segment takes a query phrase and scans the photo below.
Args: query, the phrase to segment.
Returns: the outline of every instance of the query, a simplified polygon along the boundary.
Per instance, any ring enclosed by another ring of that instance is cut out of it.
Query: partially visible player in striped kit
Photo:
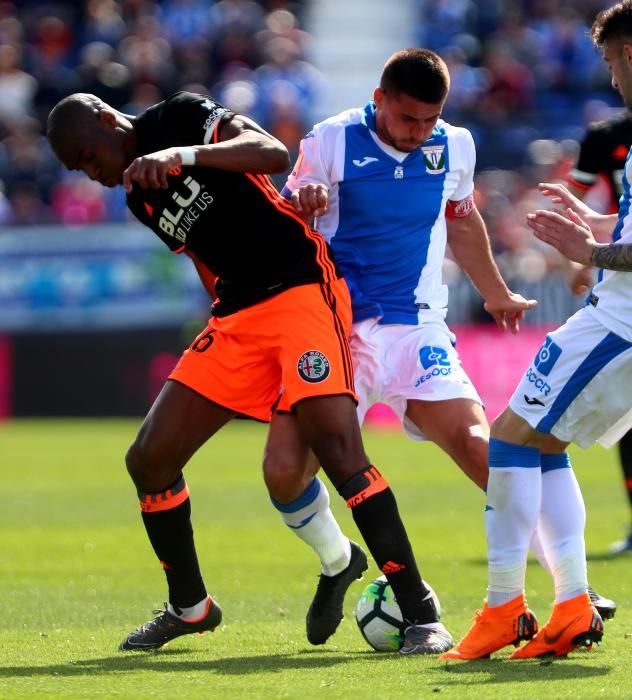
[[[492,425],[486,524],[489,555],[489,593],[487,603],[462,641],[441,658],[468,659],[484,657],[510,643],[515,636],[516,610],[525,604],[524,588],[528,542],[539,518],[543,524],[545,550],[554,573],[555,603],[551,617],[533,639],[510,655],[513,660],[549,655],[564,656],[580,645],[588,647],[602,639],[603,622],[587,594],[587,572],[584,537],[585,510],[580,490],[572,471],[566,448],[571,441],[585,448],[597,440],[608,447],[632,427],[632,324],[632,159],[628,154],[623,177],[623,191],[617,216],[600,215],[585,206],[562,185],[540,185],[542,192],[564,208],[559,212],[539,210],[528,216],[528,223],[538,239],[550,244],[575,262],[600,268],[598,283],[594,286],[585,306],[554,332],[550,333],[510,400],[508,407]],[[632,111],[632,0],[625,0],[598,14],[590,35],[611,70],[613,87],[619,91],[627,108]],[[598,244],[594,235],[611,230],[613,243]],[[555,479],[542,480],[545,467],[552,467]]]

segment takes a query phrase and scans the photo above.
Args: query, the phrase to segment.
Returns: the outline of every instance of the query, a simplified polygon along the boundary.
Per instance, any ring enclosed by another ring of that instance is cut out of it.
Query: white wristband
[[[193,147],[182,147],[177,150],[181,158],[181,162],[182,166],[194,166],[196,162],[196,156],[195,151]]]

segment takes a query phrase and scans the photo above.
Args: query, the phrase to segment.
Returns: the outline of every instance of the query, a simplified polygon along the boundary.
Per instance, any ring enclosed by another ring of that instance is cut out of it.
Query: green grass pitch
[[[315,556],[282,523],[269,503],[259,470],[266,427],[239,422],[227,427],[199,452],[187,469],[198,549],[207,585],[224,609],[224,624],[213,634],[181,638],[159,652],[122,654],[116,649],[123,636],[163,604],[165,593],[164,577],[144,535],[135,495],[123,465],[123,457],[140,421],[98,421],[17,421],[0,424],[0,459],[3,475],[0,532],[1,572],[0,698],[62,697],[69,698],[382,698],[599,698],[632,697],[632,556],[615,559],[606,557],[607,544],[620,537],[628,516],[615,450],[571,451],[588,509],[587,541],[591,585],[620,604],[616,619],[607,623],[603,645],[554,661],[507,662],[508,649],[488,661],[446,664],[434,658],[406,658],[370,651],[356,628],[353,611],[360,589],[379,573],[373,562],[363,582],[355,582],[347,599],[345,620],[327,645],[312,648],[305,639],[304,618],[319,574]],[[465,632],[484,595],[486,578],[482,496],[434,445],[412,443],[398,432],[366,432],[367,451],[391,482],[424,575],[442,598],[443,620],[457,639]],[[548,618],[552,596],[551,583],[535,562],[528,567],[527,599],[542,623]],[[350,514],[333,493],[332,504],[346,533],[359,538]]]

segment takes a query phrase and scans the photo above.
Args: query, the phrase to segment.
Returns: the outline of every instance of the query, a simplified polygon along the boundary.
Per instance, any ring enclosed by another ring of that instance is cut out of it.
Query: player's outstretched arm
[[[229,121],[219,127],[218,141],[212,144],[187,147],[172,147],[136,158],[123,173],[123,183],[126,191],[131,192],[133,182],[137,182],[142,188],[168,188],[167,175],[171,169],[185,165],[214,168],[235,172],[260,173],[275,173],[285,171],[289,166],[289,153],[283,144],[260,127],[253,121],[243,116],[236,115]]]
[[[525,299],[522,295],[511,292],[507,287],[493,258],[485,225],[479,211],[475,207],[466,217],[447,219],[448,242],[457,263],[470,278],[484,300],[484,308],[494,319],[498,327],[504,331],[509,327],[512,333],[518,332],[520,323],[526,311],[537,306],[537,301]]]
[[[538,186],[539,191],[545,196],[550,197],[552,203],[562,205],[562,207],[558,213],[565,215],[568,209],[574,211],[582,220],[586,222],[597,240],[609,240],[616,224],[617,214],[610,215],[600,214],[589,207],[579,198],[569,191],[567,187],[562,184],[556,183],[540,183]]]

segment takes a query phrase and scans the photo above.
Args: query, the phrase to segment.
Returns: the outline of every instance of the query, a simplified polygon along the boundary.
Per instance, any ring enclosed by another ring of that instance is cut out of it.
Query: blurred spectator
[[[123,64],[114,60],[115,56],[115,49],[103,41],[93,41],[83,48],[80,55],[80,62],[76,70],[77,76],[77,91],[96,94],[110,104],[118,106],[128,101],[130,96],[130,70]]]
[[[51,200],[56,217],[60,222],[68,226],[101,223],[107,219],[107,209],[104,197],[104,189],[98,182],[90,180],[78,173],[68,173],[70,174],[53,188]]]
[[[122,14],[120,5],[114,0],[90,0],[86,3],[81,38],[82,43],[103,42],[115,47],[125,34],[127,30]]]
[[[213,3],[206,0],[168,0],[164,3],[162,19],[166,30],[166,35],[172,45],[179,49],[205,42],[210,35],[214,20],[212,8]]]
[[[211,85],[214,67],[208,42],[198,41],[181,47],[174,58],[177,69],[178,81],[180,85],[194,83],[198,83],[207,86]],[[204,93],[208,91],[208,87],[205,87]]]
[[[313,105],[319,101],[323,87],[323,80],[319,71],[313,66],[300,58],[301,51],[295,40],[283,35],[271,35],[263,46],[266,62],[255,71],[254,78],[260,92],[260,104],[264,117],[263,126],[268,128],[279,119],[284,119],[290,114],[300,123],[308,123]]]
[[[21,68],[22,57],[22,50],[17,46],[10,44],[0,45],[0,120],[5,127],[27,117],[31,112],[34,98],[37,88],[37,80]]]
[[[126,114],[137,115],[144,111],[161,100],[164,97],[157,86],[148,82],[137,82],[132,85],[130,100],[121,107],[121,111]]]
[[[278,37],[284,37],[292,41],[298,47],[301,58],[305,59],[309,50],[310,38],[309,34],[298,27],[298,21],[296,16],[287,9],[276,9],[268,14],[265,20],[265,28],[260,31],[255,35],[255,39],[263,52],[267,43],[271,40]]]
[[[63,16],[45,14],[37,19],[28,37],[28,42],[35,75],[44,65],[49,64],[55,65],[62,64],[72,61],[71,54],[74,42],[74,34],[68,18]]]
[[[440,53],[442,49],[454,43],[455,39],[474,24],[477,14],[476,4],[470,0],[422,0],[420,4],[421,16],[419,36],[421,45]]]
[[[252,0],[220,0],[215,5],[213,13],[216,25],[224,30],[231,30],[238,29],[251,36],[263,27],[264,15],[264,11],[260,4]]]
[[[23,181],[16,184],[13,189],[9,208],[6,219],[4,223],[14,226],[34,226],[58,223],[58,219],[50,206],[43,202],[38,188],[33,182]]]
[[[456,117],[452,116],[457,114],[461,118],[471,119],[477,110],[481,99],[488,86],[487,78],[484,71],[477,67],[470,66],[467,61],[467,56],[464,50],[458,46],[450,46],[442,54],[448,68],[451,79],[451,86],[444,109],[444,114],[447,121],[451,121]]]
[[[118,49],[121,61],[129,68],[133,82],[149,82],[158,86],[165,92],[170,92],[174,89],[176,82],[175,66],[173,60],[172,49],[164,34],[163,27],[155,17],[142,16],[133,26],[130,32],[120,43]]]
[[[46,201],[50,188],[54,183],[59,171],[57,160],[53,155],[48,143],[43,135],[40,123],[34,119],[25,117],[8,129],[7,135],[0,144],[0,179],[5,183],[7,194],[11,200],[15,188],[22,183],[31,183],[37,188],[39,198]]]
[[[502,126],[510,120],[515,124],[515,116],[520,115],[521,119],[528,118],[534,107],[534,80],[532,75],[525,65],[516,60],[511,46],[506,41],[494,40],[487,43],[483,56],[482,65],[486,80],[486,87],[482,95],[479,110],[486,115],[486,121]]]
[[[223,104],[235,112],[255,115],[256,121],[263,123],[263,115],[259,114],[259,93],[258,88],[254,81],[254,75],[252,69],[243,63],[236,62],[227,65],[222,72],[219,79],[212,88],[212,92],[219,100]]]

